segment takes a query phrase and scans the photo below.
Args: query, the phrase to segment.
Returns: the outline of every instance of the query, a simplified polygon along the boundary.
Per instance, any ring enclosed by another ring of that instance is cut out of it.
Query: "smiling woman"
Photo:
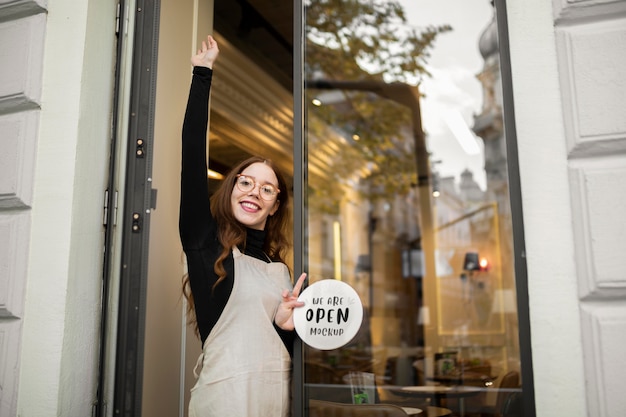
[[[194,318],[203,348],[193,373],[199,378],[191,392],[189,416],[287,416],[290,411],[291,352],[294,338],[293,309],[304,305],[297,300],[305,278],[303,273],[293,288],[289,271],[284,261],[288,241],[285,234],[288,215],[288,194],[283,176],[271,162],[261,157],[248,158],[233,168],[221,183],[216,193],[210,199],[207,181],[206,138],[208,119],[208,104],[214,65],[219,53],[217,42],[209,35],[192,59],[193,76],[183,126],[180,220],[179,224],[181,240],[188,264],[188,274],[184,281],[184,293],[188,300],[190,318]]]

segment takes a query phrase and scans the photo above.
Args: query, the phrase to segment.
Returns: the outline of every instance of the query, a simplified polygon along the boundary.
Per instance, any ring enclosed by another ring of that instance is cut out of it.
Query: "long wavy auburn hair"
[[[285,262],[284,258],[289,247],[289,242],[286,235],[286,228],[288,221],[288,213],[289,194],[284,177],[273,161],[257,156],[253,156],[241,162],[228,173],[217,190],[211,198],[211,212],[218,226],[218,237],[222,250],[214,265],[214,270],[218,277],[213,289],[226,278],[226,271],[223,264],[234,246],[242,247],[245,251],[246,239],[246,226],[240,223],[234,216],[231,203],[231,195],[238,175],[249,166],[258,163],[262,163],[270,167],[276,175],[280,192],[277,197],[278,208],[273,215],[268,216],[265,226],[266,237],[263,249],[272,261]],[[198,333],[193,297],[190,286],[188,274],[183,277],[183,294],[187,300],[188,321],[195,326],[196,334]]]

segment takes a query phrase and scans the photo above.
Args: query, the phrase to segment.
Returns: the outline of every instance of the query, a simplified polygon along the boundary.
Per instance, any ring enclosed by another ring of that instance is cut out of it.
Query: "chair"
[[[512,393],[507,399],[503,407],[502,413],[502,417],[524,417],[524,411],[523,396],[521,391]]]
[[[511,371],[504,375],[500,383],[496,402],[495,407],[497,413],[501,413],[508,398],[511,394],[510,389],[514,388],[518,388],[520,384],[519,376],[520,376],[518,371]]]
[[[389,404],[358,404],[360,405],[337,403],[327,401],[310,399],[309,402],[309,417],[406,417],[409,415],[400,407]]]
[[[503,376],[498,388],[498,394],[497,394],[495,406],[491,407],[485,407],[482,411],[481,416],[496,416],[500,417],[503,416],[503,411],[509,397],[512,393],[513,389],[520,387],[520,375],[518,371],[510,371]]]
[[[381,404],[390,404],[405,407],[424,409],[430,405],[430,400],[425,398],[402,397],[395,394],[388,389],[383,387],[378,387],[378,394],[379,400]]]

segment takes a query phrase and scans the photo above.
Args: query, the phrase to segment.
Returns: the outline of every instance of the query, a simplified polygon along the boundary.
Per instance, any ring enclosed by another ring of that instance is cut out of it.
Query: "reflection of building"
[[[502,85],[500,73],[500,67],[496,20],[494,12],[493,19],[483,32],[479,40],[479,50],[484,60],[483,70],[477,76],[483,87],[483,107],[480,113],[475,116],[473,130],[484,142],[485,168],[487,182],[487,191],[490,199],[495,199],[503,212],[509,212],[508,192],[507,187],[508,180],[506,146],[504,134],[502,107]]]
[[[475,116],[474,132],[485,141],[485,165],[488,181],[505,180],[507,175],[506,166],[506,151],[502,143],[504,133],[502,119],[502,85],[500,79],[500,71],[497,29],[494,13],[493,19],[483,32],[479,41],[479,50],[484,60],[484,67],[478,78],[483,86],[483,108],[480,114]]]
[[[492,19],[483,32],[478,43],[479,50],[484,60],[484,65],[482,70],[477,76],[483,87],[483,104],[481,112],[475,116],[473,129],[476,135],[482,138],[484,144],[486,183],[486,199],[496,202],[499,217],[500,249],[500,262],[504,267],[502,271],[502,286],[510,289],[514,288],[514,282],[513,259],[511,216],[506,141],[503,120],[503,102],[499,46],[495,12]]]
[[[440,182],[441,195],[435,200],[437,219],[437,239],[438,257],[445,260],[445,265],[451,266],[446,273],[443,267],[438,270],[439,339],[434,346],[461,351],[465,359],[488,361],[493,366],[506,370],[511,368],[519,370],[519,355],[516,349],[509,349],[502,336],[510,334],[509,327],[518,328],[510,320],[506,322],[500,311],[492,307],[504,287],[510,290],[514,287],[514,275],[512,259],[511,219],[508,188],[507,159],[502,116],[502,99],[497,32],[495,16],[479,38],[479,49],[484,60],[483,70],[477,76],[483,86],[483,108],[475,117],[473,131],[483,139],[485,154],[486,190],[481,190],[468,169],[463,172],[457,185],[452,178],[443,178]],[[463,261],[466,253],[476,253],[487,260],[491,268],[485,271],[468,271],[463,269]]]
[[[513,268],[513,258],[511,213],[506,142],[503,120],[503,102],[500,60],[496,16],[494,11],[493,18],[481,35],[479,42],[479,50],[484,60],[483,70],[477,76],[483,87],[483,107],[481,112],[475,116],[473,131],[483,140],[485,153],[485,169],[487,181],[487,198],[495,202],[498,219],[499,247],[497,252],[501,275],[501,286],[507,291],[514,291],[515,285],[515,272]],[[516,349],[507,351],[513,356],[508,358],[511,366],[518,368],[520,364]],[[510,333],[512,328],[517,329],[517,322],[505,321],[506,331]],[[513,305],[507,308],[517,308]]]
[[[459,186],[459,193],[462,198],[466,202],[470,204],[474,204],[479,203],[486,200],[485,192],[481,190],[478,184],[473,178],[473,173],[467,169],[461,173],[461,176]],[[489,191],[489,186],[486,190]]]

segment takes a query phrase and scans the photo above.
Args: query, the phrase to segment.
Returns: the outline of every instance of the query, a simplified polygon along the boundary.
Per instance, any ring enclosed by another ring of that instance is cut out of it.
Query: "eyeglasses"
[[[255,188],[257,184],[254,178],[241,174],[237,174],[236,185],[239,190],[243,192],[250,192]],[[259,186],[259,190],[261,198],[265,200],[272,200],[280,191],[273,185],[268,183]]]

